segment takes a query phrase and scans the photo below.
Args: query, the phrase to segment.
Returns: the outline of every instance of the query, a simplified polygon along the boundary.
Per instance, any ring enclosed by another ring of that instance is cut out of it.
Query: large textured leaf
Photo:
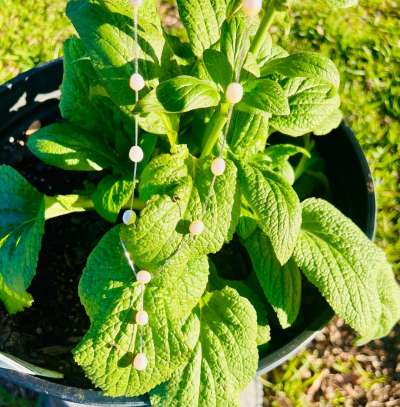
[[[226,0],[177,0],[180,17],[185,27],[194,53],[197,57],[201,57],[204,51],[210,47],[220,39],[220,27],[226,16]]]
[[[117,105],[134,105],[134,94],[129,86],[129,79],[134,71],[133,61],[137,50],[139,58],[139,69],[149,87],[154,87],[157,83],[160,72],[161,56],[165,43],[156,6],[156,0],[145,0],[140,8],[139,15],[140,22],[138,35],[140,44],[135,44],[133,32],[133,10],[128,1],[120,0],[72,0],[68,2],[67,13],[79,34],[103,85]]]
[[[30,294],[26,292],[35,274],[44,227],[44,196],[37,191],[15,170],[8,166],[0,166],[0,173],[0,299],[4,304],[8,312],[12,314],[21,311],[25,308],[30,306],[33,300]]]
[[[178,112],[186,112],[191,110],[215,106],[219,103],[220,97],[217,89],[214,83],[210,81],[197,79],[197,78],[189,76],[181,76],[162,82],[157,89],[157,98],[167,112],[177,113]]]
[[[368,340],[387,334],[400,317],[400,289],[394,280],[393,275],[383,253],[346,217],[330,204],[320,199],[309,199],[303,202],[303,219],[302,230],[294,252],[294,259],[311,283],[317,287],[335,311],[341,317],[361,335],[361,341]]]
[[[282,177],[267,169],[263,171],[249,164],[239,163],[239,177],[241,190],[249,204],[259,219],[259,226],[270,239],[275,252],[276,256],[281,264],[285,264],[291,256],[299,234],[301,221],[301,206],[298,197],[293,189]]]
[[[243,66],[245,62],[250,45],[250,33],[248,25],[249,21],[240,15],[236,15],[223,24],[221,32],[221,50],[226,56],[233,70],[234,76],[234,80],[238,80]]]
[[[224,89],[227,87],[232,80],[233,75],[233,71],[231,66],[225,54],[219,51],[213,49],[209,49],[204,52],[203,61],[209,75],[209,78],[219,85]]]
[[[240,157],[245,158],[251,157],[255,154],[264,150],[268,136],[268,117],[265,115],[259,115],[238,111],[234,111],[228,135],[228,142],[232,151]]]
[[[270,339],[270,330],[267,315],[268,313],[265,299],[260,291],[261,291],[257,285],[258,291],[254,286],[254,282],[249,278],[245,280],[228,280],[219,276],[213,263],[209,260],[210,266],[210,271],[209,286],[213,290],[221,290],[226,287],[230,287],[236,290],[239,295],[247,299],[253,306],[256,312],[258,328],[257,333],[257,345],[260,346],[266,344]]]
[[[206,294],[192,316],[187,323],[186,332],[193,344],[193,353],[188,363],[174,373],[170,381],[151,392],[151,400],[154,407],[218,407],[223,406],[230,407],[239,407],[239,398],[240,392],[253,378],[257,369],[258,353],[255,339],[257,334],[256,314],[250,303],[231,288],[225,288],[221,291],[214,291]]]
[[[286,115],[290,113],[288,100],[282,88],[278,83],[268,79],[252,80],[246,84],[244,97],[237,107],[240,110],[255,114],[263,114]]]
[[[64,73],[60,106],[62,117],[69,122],[95,134],[95,138],[107,143],[118,151],[126,156],[131,143],[133,123],[133,118],[129,113],[112,102],[93,67],[81,41],[76,38],[71,38],[64,43]]]
[[[115,222],[119,213],[126,202],[128,201],[132,194],[132,181],[109,175],[105,177],[98,185],[92,197],[97,212],[107,220],[111,222]]]
[[[334,63],[328,58],[320,54],[311,52],[299,52],[283,58],[278,58],[271,60],[264,65],[261,70],[261,75],[265,76],[276,73],[292,78],[301,77],[320,80],[328,82],[338,88],[340,83],[340,75]]]
[[[301,300],[301,277],[300,272],[293,260],[290,260],[282,267],[277,260],[269,240],[261,230],[257,229],[250,237],[242,240],[251,258],[254,269],[261,286],[268,301],[272,306],[277,314],[281,326],[285,329],[292,325],[296,319],[300,308]]]
[[[178,146],[174,154],[166,154],[156,157],[144,170],[139,188],[141,198],[147,202],[136,225],[124,230],[125,239],[131,252],[136,254],[145,263],[141,265],[156,264],[168,257],[181,247],[188,247],[192,255],[198,256],[219,251],[224,243],[230,240],[235,229],[239,214],[239,205],[236,168],[232,162],[228,160],[225,173],[216,179],[213,192],[210,197],[209,204],[205,206],[213,176],[210,170],[211,160],[205,159],[199,160],[190,155],[186,146]],[[195,238],[191,237],[188,232],[189,223],[196,219],[202,219],[205,225],[205,229],[203,233]],[[157,236],[156,240],[151,236]]]
[[[333,111],[337,110],[340,104],[340,99],[335,89],[329,84],[316,80],[304,78],[295,78],[284,81],[284,89],[289,100],[290,110],[290,114],[286,116],[275,116],[270,119],[270,125],[276,130],[288,135],[295,136],[300,136],[318,129],[325,120],[330,117]]]
[[[103,238],[90,256],[82,277],[79,290],[81,299],[91,320],[91,328],[74,351],[75,359],[95,385],[99,387],[107,394],[113,396],[130,396],[144,394],[162,382],[166,381],[179,366],[187,361],[190,353],[186,340],[181,331],[181,319],[185,320],[199,300],[206,286],[208,273],[208,262],[206,256],[188,261],[186,256],[175,256],[159,267],[149,269],[153,276],[152,280],[146,287],[144,298],[144,307],[149,315],[149,324],[143,328],[143,350],[147,356],[150,365],[141,373],[133,368],[133,356],[139,351],[139,337],[137,327],[133,322],[140,298],[141,289],[134,281],[133,273],[129,267],[120,243],[120,228],[116,227]],[[136,255],[134,260],[140,262]]]
[[[85,171],[99,171],[104,168],[121,167],[115,154],[105,143],[94,134],[68,123],[56,123],[41,129],[33,134],[29,139],[28,146],[32,153],[47,164],[60,168],[68,170]]]

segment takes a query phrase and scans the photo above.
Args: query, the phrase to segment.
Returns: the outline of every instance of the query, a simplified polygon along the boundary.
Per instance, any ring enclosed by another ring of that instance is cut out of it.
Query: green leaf
[[[358,5],[358,0],[323,0],[323,2],[324,2],[330,6],[338,8],[347,8]]]
[[[238,109],[244,111],[255,114],[261,114],[288,115],[290,112],[288,99],[282,88],[278,83],[268,79],[258,79],[248,82],[245,86],[245,93],[241,102],[237,106]]]
[[[197,78],[189,76],[181,76],[162,82],[157,89],[157,98],[167,112],[175,113],[210,107],[218,105],[220,98],[218,91],[214,83],[210,81],[197,79]]]
[[[301,206],[298,198],[294,190],[282,177],[267,169],[263,171],[249,164],[238,163],[238,171],[241,190],[247,201],[259,220],[259,226],[270,239],[275,252],[276,256],[281,264],[285,264],[291,256],[300,230],[301,218]]]
[[[58,123],[42,128],[29,137],[28,146],[32,153],[47,164],[63,169],[81,171],[99,171],[105,168],[119,167],[118,159],[110,149],[99,139],[95,135],[68,123]]]
[[[138,49],[139,69],[146,81],[147,86],[151,88],[157,85],[157,79],[160,75],[160,61],[165,42],[157,10],[157,0],[145,0],[139,11],[139,21],[138,44],[135,44],[133,32],[133,9],[128,1],[116,0],[69,0],[67,7],[67,14],[78,32],[97,72],[101,81],[111,97],[117,105],[134,105],[134,94],[129,86],[129,78],[134,72],[133,60]]]
[[[311,79],[301,78],[295,78],[284,81],[284,89],[286,94],[289,99],[290,110],[290,114],[286,116],[273,116],[270,120],[270,124],[275,130],[291,136],[300,136],[318,129],[321,124],[330,117],[331,113],[338,109],[340,103],[340,99],[337,93],[331,85]]]
[[[229,79],[230,81],[235,80],[237,81],[239,77],[247,56],[250,46],[250,33],[247,19],[240,15],[236,15],[225,22],[222,27],[221,34],[221,50],[223,54],[225,54],[233,70],[233,75]]]
[[[210,170],[211,159],[197,159],[190,155],[186,146],[177,146],[174,154],[166,154],[160,155],[153,159],[143,172],[139,189],[141,199],[147,202],[136,225],[124,230],[123,234],[130,251],[141,258],[144,263],[143,267],[153,264],[157,264],[170,256],[180,248],[187,248],[191,254],[196,256],[218,252],[226,240],[230,240],[235,230],[239,215],[239,202],[236,167],[230,160],[226,160],[226,171],[215,180],[214,191],[209,198],[209,192],[213,176]],[[205,229],[203,233],[195,238],[191,238],[188,229],[190,223],[196,219],[201,219],[205,225]],[[208,197],[210,201],[206,208],[205,203]],[[157,239],[152,238],[157,235]]]
[[[204,51],[209,48],[219,40],[220,36],[220,27],[225,19],[226,15],[226,0],[178,0],[177,2],[180,18],[187,32],[192,48],[193,52],[197,57],[201,58]]]
[[[276,165],[281,165],[285,162],[291,157],[298,154],[301,154],[309,158],[311,158],[309,151],[302,147],[296,145],[290,144],[277,144],[270,146],[266,149],[265,154],[270,157],[272,162]]]
[[[230,127],[227,138],[231,149],[233,153],[240,157],[245,159],[250,157],[259,152],[264,150],[268,136],[268,117],[265,115],[257,115],[235,110],[233,113]]]
[[[193,308],[198,302],[206,286],[208,275],[208,262],[205,256],[189,261],[186,256],[174,256],[159,267],[149,269],[153,279],[146,286],[144,297],[144,308],[149,316],[149,324],[143,328],[143,349],[149,361],[148,367],[143,371],[138,371],[133,368],[132,362],[140,347],[138,330],[133,321],[141,296],[141,289],[139,284],[135,282],[120,242],[120,227],[116,227],[104,236],[89,258],[80,283],[79,291],[81,300],[91,321],[91,328],[74,351],[74,358],[94,384],[110,396],[133,396],[146,393],[157,385],[169,379],[174,371],[189,359],[190,351],[181,329],[181,320],[186,320]],[[135,263],[140,264],[140,258],[135,255]]]
[[[338,88],[340,84],[340,75],[334,63],[328,58],[320,54],[311,52],[299,52],[283,58],[278,58],[271,60],[264,65],[261,70],[261,75],[265,76],[276,73],[292,78],[296,78],[303,77],[327,82]]]
[[[94,134],[96,138],[101,140],[116,148],[121,154],[125,154],[131,144],[131,135],[133,124],[133,117],[127,112],[113,103],[103,85],[102,85],[80,40],[76,38],[71,38],[64,43],[64,73],[60,106],[62,117],[69,122]]]
[[[325,135],[329,134],[332,130],[336,129],[341,123],[343,119],[343,114],[341,110],[339,109],[335,109],[324,120],[317,128],[313,130],[314,134],[317,135]]]
[[[122,208],[128,201],[132,194],[132,181],[109,175],[101,180],[92,196],[96,211],[105,219],[113,223],[117,220],[117,217]]]
[[[239,406],[239,394],[253,378],[256,372],[258,357],[256,342],[257,329],[256,314],[250,303],[245,299],[239,296],[235,290],[227,287],[220,291],[214,291],[206,294],[186,326],[186,333],[193,343],[193,353],[188,363],[174,373],[170,381],[155,389],[151,394],[151,399],[153,407],[200,407]]]
[[[44,232],[44,197],[34,188],[15,170],[11,167],[2,165],[0,169],[0,297],[10,315],[19,312],[32,305],[33,300],[30,294],[26,292],[35,274],[41,243],[42,236]]]
[[[277,314],[278,319],[283,329],[290,327],[295,321],[299,312],[301,303],[301,275],[298,268],[291,258],[284,266],[280,265],[274,253],[273,249],[269,240],[261,230],[257,229],[251,236],[246,239],[242,239],[242,243],[246,248],[250,256],[255,272],[266,297],[269,302]]]
[[[258,326],[257,333],[257,345],[260,346],[265,344],[270,341],[270,330],[267,317],[268,312],[266,306],[265,299],[253,287],[253,283],[250,279],[242,280],[228,280],[219,276],[213,263],[210,262],[210,273],[209,286],[214,290],[221,290],[227,287],[235,289],[241,297],[246,298],[251,303],[255,310],[257,315],[257,322]]]
[[[218,84],[224,89],[228,86],[232,79],[233,74],[231,66],[228,61],[226,57],[222,52],[213,49],[209,49],[204,52],[203,58],[204,64],[208,72],[209,76],[214,82]]]
[[[361,342],[373,339],[387,334],[400,317],[400,287],[394,282],[393,274],[382,251],[375,246],[352,221],[329,203],[323,200],[313,198],[303,202],[303,217],[302,230],[294,252],[294,259],[309,281],[317,287],[337,314],[342,318],[362,336]]]

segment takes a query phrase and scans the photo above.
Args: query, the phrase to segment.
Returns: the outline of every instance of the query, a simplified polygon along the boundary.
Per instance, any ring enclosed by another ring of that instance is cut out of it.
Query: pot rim
[[[150,407],[148,395],[130,398],[123,397],[113,398],[104,396],[101,391],[82,389],[59,384],[34,376],[24,374],[14,371],[0,368],[0,378],[4,379],[38,393],[76,403],[105,403],[109,405],[120,406]],[[304,327],[303,331],[285,345],[260,360],[258,369],[257,376],[267,373],[287,361],[304,348],[314,339],[333,317],[333,311],[328,307],[323,309],[319,317],[310,324]],[[377,209],[376,204],[376,197],[371,172],[366,158],[360,145],[351,129],[342,122],[340,129],[345,135],[348,140],[362,172],[363,178],[368,182],[368,192],[366,201],[367,211],[367,219],[364,232],[371,240],[375,235]],[[13,79],[0,86],[0,99],[19,84],[28,83],[31,77],[42,74],[45,70],[52,70],[61,76],[63,67],[63,60],[61,58],[46,63],[20,74]]]

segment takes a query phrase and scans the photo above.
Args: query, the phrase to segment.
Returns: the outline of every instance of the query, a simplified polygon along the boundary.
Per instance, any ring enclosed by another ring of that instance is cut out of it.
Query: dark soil
[[[103,234],[111,227],[94,212],[70,215],[47,221],[36,275],[29,290],[35,301],[31,308],[14,316],[8,316],[0,302],[0,350],[42,367],[65,373],[65,379],[60,383],[86,388],[92,387],[73,360],[71,351],[80,340],[89,327],[89,321],[79,299],[78,292],[79,280],[89,254]],[[25,135],[11,140],[3,138],[0,143],[0,162],[12,165],[40,191],[48,194],[71,193],[83,187],[84,181],[89,181],[92,175],[62,171],[45,165],[34,158],[25,147]]]

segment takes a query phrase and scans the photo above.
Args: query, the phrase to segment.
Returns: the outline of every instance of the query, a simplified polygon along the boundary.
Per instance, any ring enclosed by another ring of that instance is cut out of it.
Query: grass
[[[6,389],[0,385],[0,407],[32,407],[36,406],[36,402],[34,401],[28,400],[24,398],[12,395]]]
[[[364,148],[375,178],[379,206],[377,240],[394,266],[396,273],[400,276],[400,83],[399,61],[400,57],[400,10],[397,0],[360,0],[361,5],[352,9],[335,11],[325,8],[320,3],[313,0],[298,1],[285,21],[280,20],[276,26],[274,36],[279,37],[282,45],[292,50],[307,49],[318,50],[332,58],[340,68],[342,79],[342,107],[347,120]],[[62,51],[62,41],[74,31],[63,14],[66,1],[56,0],[0,0],[0,83],[33,66],[59,56]],[[282,368],[275,371],[264,380],[269,394],[274,395],[277,401],[282,393],[294,406],[307,405],[304,395],[321,377],[324,371],[324,361],[311,352],[304,352]],[[373,385],[375,378],[353,360],[337,363],[338,371],[358,370],[362,385],[367,389]],[[321,395],[321,405],[326,405],[327,399],[331,405],[343,405],[345,401],[342,393],[338,390],[329,398]],[[287,22],[290,28],[282,28],[282,22]],[[4,395],[0,389],[0,407]],[[306,370],[308,377],[303,377],[300,373]],[[275,405],[282,405],[275,401]]]

